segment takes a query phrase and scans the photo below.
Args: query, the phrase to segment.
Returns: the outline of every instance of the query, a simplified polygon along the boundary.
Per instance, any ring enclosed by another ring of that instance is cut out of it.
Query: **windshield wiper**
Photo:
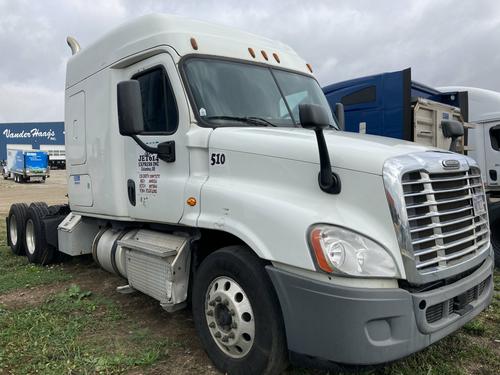
[[[277,125],[265,119],[260,117],[250,116],[246,117],[230,116],[207,116],[206,119],[213,120],[227,120],[240,122],[244,122],[258,126],[270,126],[277,127]]]

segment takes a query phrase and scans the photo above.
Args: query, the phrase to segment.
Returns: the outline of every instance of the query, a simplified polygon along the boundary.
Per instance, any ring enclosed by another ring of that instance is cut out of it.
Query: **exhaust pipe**
[[[79,44],[75,38],[71,36],[68,36],[66,40],[69,47],[71,48],[72,54],[73,55],[77,54],[80,50],[81,48]]]

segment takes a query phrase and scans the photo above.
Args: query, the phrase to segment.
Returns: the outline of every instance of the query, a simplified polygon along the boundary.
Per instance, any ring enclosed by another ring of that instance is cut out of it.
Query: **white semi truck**
[[[288,360],[363,365],[387,362],[409,355],[450,334],[481,312],[492,298],[493,257],[490,245],[486,201],[478,165],[466,156],[386,138],[339,132],[310,66],[284,44],[228,28],[172,16],[149,15],[122,26],[82,51],[74,38],[67,39],[74,53],[67,65],[65,100],[65,121],[69,206],[13,204],[7,219],[8,241],[13,251],[45,265],[59,252],[71,255],[92,254],[99,266],[124,278],[124,289],[140,291],[158,300],[163,308],[172,312],[191,304],[196,329],[208,354],[219,369],[230,374],[273,374],[281,372]]]

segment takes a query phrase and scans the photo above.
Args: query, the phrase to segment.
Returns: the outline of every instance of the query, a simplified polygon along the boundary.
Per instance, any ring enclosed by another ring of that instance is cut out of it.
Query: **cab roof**
[[[108,67],[118,65],[122,61],[135,54],[148,50],[160,49],[166,46],[172,47],[180,57],[190,54],[212,55],[247,60],[298,71],[310,74],[305,62],[288,46],[280,42],[228,27],[202,21],[177,16],[162,14],[153,14],[143,16],[116,28],[71,57],[68,61],[66,79],[66,89],[97,72]],[[191,44],[191,38],[195,38],[197,50]],[[249,48],[253,49],[255,57],[251,55]]]

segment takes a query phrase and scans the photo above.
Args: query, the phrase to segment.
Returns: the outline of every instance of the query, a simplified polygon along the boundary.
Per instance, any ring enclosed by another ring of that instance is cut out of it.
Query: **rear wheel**
[[[28,206],[23,203],[17,203],[12,205],[11,206],[9,212],[9,228],[7,228],[8,232],[8,243],[13,253],[17,255],[25,255],[25,249],[23,240],[25,231],[25,224],[27,216],[28,210]]]
[[[490,226],[491,238],[491,243],[494,251],[495,263],[496,267],[500,267],[500,202],[492,204],[488,207],[489,213]]]
[[[230,374],[279,374],[287,365],[287,351],[281,312],[272,284],[259,259],[247,248],[240,246],[231,246],[217,251],[207,257],[200,266],[195,275],[192,303],[194,321],[201,340],[210,358],[219,369]]]
[[[36,202],[31,204],[28,211],[24,241],[27,257],[30,262],[44,265],[48,264],[53,260],[56,250],[52,246],[47,243],[45,233],[45,225],[43,219],[49,212],[47,205],[42,202]]]

